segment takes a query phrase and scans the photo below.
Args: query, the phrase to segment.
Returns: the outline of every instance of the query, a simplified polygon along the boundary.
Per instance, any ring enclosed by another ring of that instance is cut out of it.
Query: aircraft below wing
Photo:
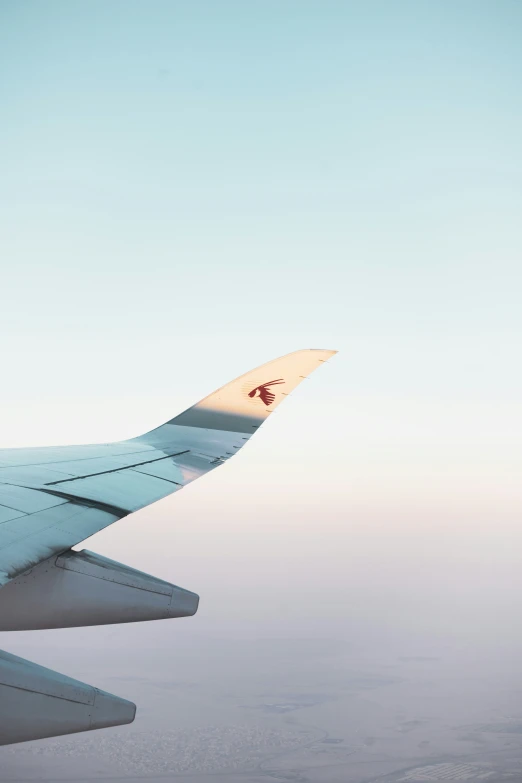
[[[53,628],[129,622],[187,616],[197,612],[198,595],[89,551],[74,552],[71,548],[114,522],[177,491],[234,456],[278,406],[311,372],[331,357],[336,351],[312,349],[293,352],[242,375],[159,427],[143,435],[116,443],[93,445],[0,450],[0,631]],[[0,652],[0,745],[131,722],[135,712],[134,704],[17,657]]]

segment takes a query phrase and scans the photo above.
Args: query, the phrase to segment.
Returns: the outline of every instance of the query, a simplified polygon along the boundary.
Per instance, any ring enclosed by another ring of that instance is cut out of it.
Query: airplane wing
[[[328,360],[336,351],[308,349],[291,353],[242,375],[151,432],[126,441],[96,445],[0,450],[0,630],[94,624],[193,614],[198,603],[194,594],[91,553],[72,553],[70,548],[121,518],[183,488],[187,484],[227,461],[239,451],[283,400],[315,369]],[[108,582],[114,594],[110,608],[95,582]],[[138,590],[150,594],[149,604],[136,609]],[[85,576],[95,577],[86,591]],[[70,597],[77,590],[78,595],[73,606]],[[48,596],[44,606],[40,597]]]

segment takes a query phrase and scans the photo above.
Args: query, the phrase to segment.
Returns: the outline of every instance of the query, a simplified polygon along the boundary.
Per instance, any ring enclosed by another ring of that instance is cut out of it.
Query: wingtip
[[[332,356],[338,353],[338,350],[334,349],[308,349],[308,350],[316,352],[318,352]]]
[[[333,355],[339,352],[337,351],[339,350],[333,349],[307,348],[309,349],[301,349],[294,352],[292,353],[306,353],[310,352],[319,353],[325,353]],[[283,358],[285,357],[280,357]]]
[[[313,354],[322,354],[325,358],[318,358],[318,362],[324,362],[339,352],[334,349],[308,348],[302,348],[304,349],[299,349],[282,356],[278,359],[272,361],[277,361],[287,359],[291,357],[297,356],[301,356]],[[272,362],[268,362],[267,365],[271,363]],[[262,365],[263,368],[266,365]]]

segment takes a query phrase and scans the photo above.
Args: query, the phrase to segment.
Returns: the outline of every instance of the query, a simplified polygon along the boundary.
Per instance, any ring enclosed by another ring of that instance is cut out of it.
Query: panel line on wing
[[[178,456],[189,452],[191,450],[187,449],[173,454],[169,454],[162,457],[137,463],[130,465],[121,466],[109,470],[101,471],[95,473],[82,475],[50,482],[48,482],[43,486],[50,486],[93,477],[132,469],[141,466],[150,464]]]
[[[55,490],[51,490],[42,488],[41,491],[47,494],[62,498],[72,503],[110,513],[122,518],[133,512],[128,509],[99,501],[93,499]]]
[[[183,488],[184,485],[181,483],[155,474],[146,473],[146,472],[138,470],[134,470],[134,472],[139,473],[140,473],[140,475],[148,476],[152,475],[153,477],[174,485]]]
[[[43,461],[18,463],[14,462],[7,463],[5,462],[0,463],[0,472],[3,468],[24,467],[43,467],[57,465],[73,462],[86,462],[103,457],[114,458],[124,456],[128,456],[131,454],[141,454],[150,453],[155,449],[151,448],[140,448],[142,449],[126,450],[121,452],[90,455],[86,457],[69,457],[61,459],[54,458]],[[113,446],[123,446],[125,441],[113,444],[104,444],[108,447]],[[70,447],[59,447],[49,447],[49,450],[55,449],[56,451],[71,448]],[[5,451],[26,451],[26,449],[21,448],[19,449],[2,450]],[[78,446],[77,449],[84,449],[89,447],[89,443],[87,446]]]

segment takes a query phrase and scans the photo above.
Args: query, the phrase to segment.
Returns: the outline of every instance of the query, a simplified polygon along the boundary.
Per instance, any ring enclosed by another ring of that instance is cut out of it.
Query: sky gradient
[[[235,460],[174,497],[119,523],[89,541],[87,547],[202,593],[201,614],[190,626],[255,633],[307,633],[325,624],[340,634],[387,638],[391,606],[397,635],[404,639],[431,605],[430,628],[451,629],[463,612],[454,595],[460,595],[477,633],[482,619],[473,613],[477,594],[489,600],[491,622],[510,624],[498,608],[519,584],[522,440],[520,338],[522,168],[522,5],[512,1],[229,2],[0,0],[0,222],[2,383],[0,387],[0,445],[97,442],[133,436],[160,423],[236,376],[279,355],[304,347],[335,348],[340,353],[300,388]],[[417,600],[408,590],[413,575],[425,585]],[[133,629],[111,629],[104,634],[136,634]]]

